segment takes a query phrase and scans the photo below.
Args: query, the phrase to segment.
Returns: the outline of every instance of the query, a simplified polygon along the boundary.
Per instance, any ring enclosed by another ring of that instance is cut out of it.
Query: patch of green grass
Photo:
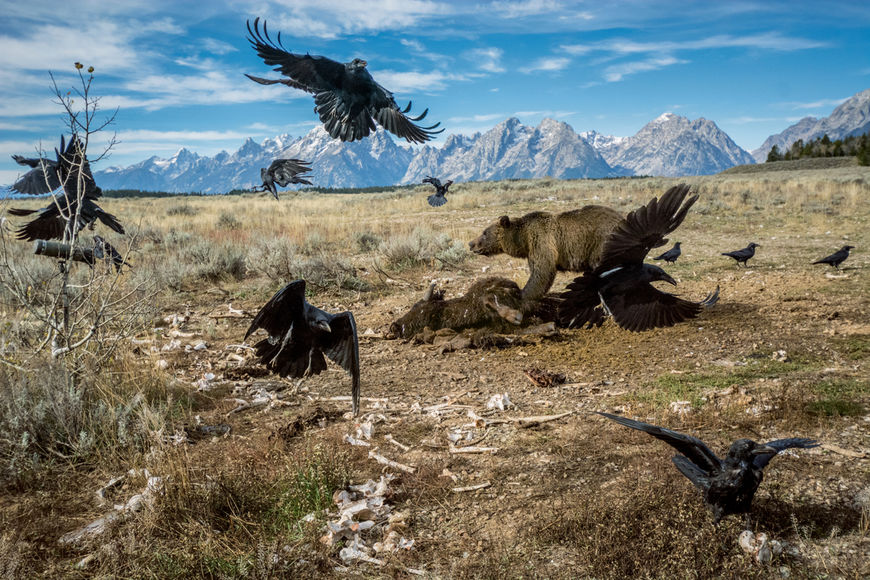
[[[865,405],[860,401],[862,397],[866,398],[870,389],[862,382],[855,379],[834,379],[820,382],[813,388],[818,395],[817,399],[806,404],[806,411],[812,415],[835,416],[856,416],[863,415],[865,411]]]
[[[811,360],[799,357],[783,362],[770,359],[765,353],[757,359],[748,360],[746,366],[718,369],[712,372],[705,372],[678,374],[664,374],[659,376],[656,381],[641,391],[633,394],[633,398],[637,401],[663,407],[674,401],[690,401],[693,408],[699,408],[705,404],[705,393],[712,390],[724,389],[734,384],[741,385],[752,380],[763,379],[781,378],[792,373],[809,370],[815,364]]]
[[[857,334],[836,341],[843,355],[850,360],[862,360],[870,357],[870,335],[861,334]]]

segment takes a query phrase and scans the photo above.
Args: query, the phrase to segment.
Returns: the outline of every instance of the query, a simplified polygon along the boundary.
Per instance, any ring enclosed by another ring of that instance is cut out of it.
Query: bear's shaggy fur
[[[470,328],[486,328],[494,332],[509,333],[529,323],[543,320],[554,320],[555,308],[551,299],[531,302],[524,301],[518,285],[513,281],[497,277],[487,277],[475,282],[463,296],[446,300],[431,287],[422,300],[414,304],[409,311],[391,325],[389,334],[396,338],[413,338],[427,327],[432,331],[448,328],[458,331]]]
[[[469,243],[470,251],[487,256],[503,253],[519,258],[527,258],[531,276],[522,291],[522,300],[536,300],[544,296],[552,285],[557,271],[588,272],[594,269],[599,261],[605,240],[623,217],[619,212],[603,206],[589,205],[578,209],[557,214],[538,211],[513,219],[502,215],[497,222],[487,227],[479,237]]]

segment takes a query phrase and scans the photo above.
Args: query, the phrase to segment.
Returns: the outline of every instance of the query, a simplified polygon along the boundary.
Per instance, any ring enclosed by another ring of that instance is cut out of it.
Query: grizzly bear
[[[469,243],[470,250],[475,253],[488,256],[504,253],[517,258],[528,258],[530,277],[522,291],[522,300],[536,300],[544,296],[553,283],[557,271],[586,272],[595,268],[600,258],[605,239],[623,218],[619,212],[603,206],[587,205],[582,208],[558,214],[536,211],[515,219],[503,216],[495,223],[486,228],[480,236]]]

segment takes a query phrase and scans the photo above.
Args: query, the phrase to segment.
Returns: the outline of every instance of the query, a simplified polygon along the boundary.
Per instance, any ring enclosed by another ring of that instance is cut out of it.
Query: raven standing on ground
[[[845,245],[835,253],[814,262],[812,264],[828,264],[834,267],[839,271],[839,265],[849,257],[850,250],[855,247],[850,245]]]
[[[33,164],[34,168],[13,185],[17,192],[35,195],[43,194],[59,187],[63,189],[48,206],[40,210],[8,209],[9,215],[26,216],[39,212],[37,217],[17,230],[17,239],[32,241],[38,239],[61,239],[72,234],[72,219],[78,212],[78,230],[88,226],[92,227],[97,219],[118,233],[124,234],[124,229],[116,217],[102,210],[94,201],[102,196],[102,191],[95,183],[83,145],[77,136],[73,135],[67,147],[62,135],[60,150],[55,149],[57,161],[45,159],[21,159],[25,165]],[[47,180],[43,165],[49,175]]]
[[[440,180],[435,177],[428,176],[421,181],[424,183],[428,183],[432,185],[436,188],[436,193],[428,196],[427,200],[430,205],[434,207],[438,207],[447,203],[446,195],[448,191],[449,186],[452,185],[453,181],[449,180],[442,184]]]
[[[722,253],[721,255],[728,256],[736,260],[738,267],[741,262],[745,265],[743,266],[748,268],[747,261],[754,256],[756,247],[761,247],[759,244],[752,242],[745,248],[740,250]]]
[[[355,417],[359,412],[360,378],[359,342],[354,318],[351,312],[343,312],[333,315],[310,305],[305,299],[305,280],[297,280],[290,283],[274,295],[257,313],[245,335],[245,342],[258,327],[266,330],[270,336],[254,345],[255,352],[263,365],[282,376],[300,378],[321,373],[326,368],[325,355],[343,368],[352,378],[352,409]]]
[[[660,199],[653,198],[647,205],[631,212],[617,226],[605,242],[600,263],[596,269],[575,279],[568,286],[558,310],[558,321],[566,327],[600,326],[607,315],[611,315],[619,326],[629,331],[640,331],[658,327],[666,327],[697,316],[703,307],[713,305],[718,299],[718,288],[701,302],[690,302],[660,291],[650,284],[655,281],[664,281],[676,286],[676,281],[658,266],[643,263],[650,249],[668,243],[663,236],[677,228],[684,219],[689,209],[697,199],[695,195],[686,200],[690,186],[683,184],[668,189]]]
[[[681,242],[676,242],[673,248],[665,252],[658,256],[653,258],[655,260],[663,260],[667,263],[675,263],[681,254]]]
[[[732,444],[725,459],[720,459],[701,441],[694,437],[653,425],[606,413],[597,413],[625,426],[645,432],[671,445],[680,453],[672,458],[675,465],[702,493],[704,501],[714,514],[714,523],[718,523],[725,515],[749,512],[754,495],[763,478],[763,469],[777,453],[789,448],[810,448],[820,446],[816,440],[802,438],[787,438],[759,444],[749,439],[739,439]]]
[[[325,57],[290,53],[283,48],[279,32],[276,42],[271,41],[265,23],[261,34],[256,17],[253,29],[248,21],[249,41],[265,63],[289,78],[276,80],[266,79],[245,74],[249,79],[261,84],[282,84],[314,94],[315,110],[329,135],[342,141],[354,141],[366,137],[376,129],[375,121],[388,131],[412,143],[424,143],[445,129],[434,130],[440,123],[425,127],[414,124],[426,117],[428,109],[415,118],[406,116],[411,106],[410,101],[404,110],[398,107],[392,93],[377,83],[366,69],[367,62],[358,58],[343,64]]]
[[[262,168],[260,172],[262,183],[261,189],[254,191],[270,191],[276,199],[279,199],[276,186],[286,187],[291,184],[304,184],[311,185],[313,183],[302,177],[309,177],[304,175],[300,175],[311,171],[310,162],[303,161],[298,159],[277,159],[272,162],[268,168]]]

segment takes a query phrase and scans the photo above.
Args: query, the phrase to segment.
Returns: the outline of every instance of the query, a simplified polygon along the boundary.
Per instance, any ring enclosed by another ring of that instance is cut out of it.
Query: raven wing
[[[352,406],[354,415],[358,415],[360,391],[360,364],[358,335],[354,317],[351,312],[343,312],[333,316],[329,321],[331,332],[320,337],[320,347],[328,358],[343,368],[352,377]]]
[[[672,326],[685,320],[697,317],[704,307],[714,304],[718,299],[718,287],[701,302],[687,301],[675,295],[661,291],[646,282],[627,290],[602,294],[602,299],[618,325],[627,330],[637,332],[654,328]]]
[[[677,228],[685,218],[687,212],[699,197],[695,195],[685,200],[691,188],[685,183],[669,188],[659,199],[655,198],[645,205],[629,213],[609,236],[605,242],[600,263],[595,272],[604,272],[622,264],[643,262],[650,249],[663,245],[668,242],[664,236]]]
[[[428,183],[432,185],[437,189],[441,187],[441,183],[439,179],[436,177],[426,176],[422,181],[422,183]]]
[[[267,30],[265,20],[261,34],[259,27],[259,17],[254,20],[253,30],[250,21],[246,22],[249,34],[248,40],[267,65],[276,66],[275,70],[290,78],[290,82],[284,80],[278,81],[271,81],[247,75],[251,79],[262,84],[272,84],[279,82],[312,93],[318,93],[324,91],[331,91],[342,87],[345,73],[345,68],[343,64],[322,56],[302,55],[292,53],[286,50],[282,45],[279,32],[276,42],[272,41]]]
[[[298,159],[277,159],[273,161],[268,170],[272,176],[275,183],[283,187],[293,183],[303,183],[310,184],[309,181],[297,177],[298,174],[306,173],[311,170],[309,163]]]
[[[411,107],[411,101],[404,109],[400,110],[391,93],[379,84],[375,83],[377,88],[376,95],[370,113],[380,125],[390,132],[412,143],[423,143],[431,139],[433,135],[443,132],[444,128],[435,131],[441,122],[425,127],[414,124],[425,118],[428,113],[428,108],[416,117],[405,116]]]
[[[16,155],[11,156],[18,164],[34,168],[27,172],[12,185],[11,189],[19,193],[34,195],[38,195],[51,192],[59,188],[61,183],[57,173],[57,162],[44,158],[26,158]]]
[[[664,428],[619,416],[601,412],[597,413],[625,426],[645,432],[658,439],[665,441],[683,455],[705,474],[709,474],[721,469],[722,461],[700,440],[694,437]]]
[[[255,330],[262,328],[272,337],[282,338],[294,325],[298,327],[304,326],[303,312],[304,308],[305,280],[296,280],[288,284],[274,295],[256,314],[244,337],[245,342]]]
[[[763,469],[776,454],[788,448],[814,448],[820,445],[816,440],[805,438],[786,438],[769,442],[764,444],[777,450],[777,453],[769,453],[757,455],[753,462],[753,466],[759,469]]]
[[[558,320],[561,326],[569,328],[578,328],[584,325],[588,328],[602,325],[606,316],[598,289],[599,280],[595,275],[585,274],[574,279],[567,287],[566,291],[561,294],[557,312]]]

